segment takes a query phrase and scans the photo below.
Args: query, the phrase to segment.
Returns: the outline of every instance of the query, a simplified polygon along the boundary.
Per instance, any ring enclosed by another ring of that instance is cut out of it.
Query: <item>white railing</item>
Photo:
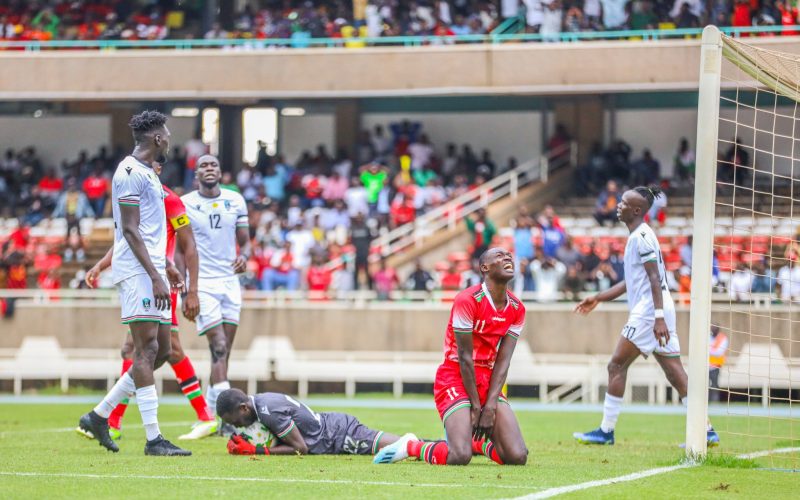
[[[301,305],[305,307],[322,307],[326,304],[343,304],[347,307],[356,307],[368,304],[394,304],[392,307],[408,304],[422,305],[452,302],[459,291],[440,290],[426,291],[395,290],[390,293],[389,300],[382,300],[374,290],[328,291],[324,292],[279,290],[271,291],[243,290],[242,294],[244,303],[249,307],[278,307],[290,304]],[[49,306],[80,307],[92,307],[100,305],[115,305],[119,303],[117,290],[113,289],[67,289],[51,290],[29,289],[0,289],[0,299],[17,299],[20,304],[43,304]],[[562,304],[568,311],[574,306],[563,293],[543,294],[535,292],[521,292],[518,297],[527,304],[539,303],[551,305]],[[752,305],[758,309],[773,308],[781,310],[791,306],[772,302],[777,298],[770,294],[752,294]],[[730,303],[730,296],[726,293],[711,293],[713,303]],[[689,294],[672,293],[677,305],[688,304],[690,298]],[[594,292],[580,292],[581,299]]]
[[[421,215],[412,222],[398,227],[372,240],[371,247],[379,250],[370,254],[370,259],[374,260],[400,252],[412,246],[421,247],[427,239],[440,231],[454,229],[464,217],[488,206],[493,202],[506,197],[517,198],[519,189],[535,181],[546,183],[550,172],[567,165],[575,165],[577,161],[577,145],[574,141],[549,151],[539,158],[532,159],[507,172],[499,175],[484,184]],[[340,257],[330,261],[327,266],[332,269],[341,265],[344,260]]]
[[[563,146],[551,151],[537,159],[531,159],[514,169],[497,176],[481,186],[423,214],[412,222],[399,227],[375,239],[371,246],[380,250],[380,254],[384,256],[392,255],[413,245],[419,247],[423,245],[425,240],[437,232],[446,229],[453,230],[463,218],[487,206],[493,202],[506,197],[517,198],[519,189],[535,181],[547,182],[550,171],[572,162],[578,148],[572,143],[568,143]]]

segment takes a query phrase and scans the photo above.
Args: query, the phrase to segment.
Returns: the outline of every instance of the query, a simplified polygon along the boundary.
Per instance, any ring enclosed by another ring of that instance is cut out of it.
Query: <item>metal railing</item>
[[[571,142],[548,152],[540,158],[530,160],[514,169],[499,175],[480,186],[440,206],[426,212],[412,222],[399,227],[377,238],[372,242],[371,247],[378,250],[382,256],[392,255],[402,251],[413,245],[418,248],[428,239],[439,231],[455,229],[462,220],[469,215],[487,207],[492,203],[506,197],[517,199],[519,189],[535,181],[546,183],[550,172],[570,163],[574,165],[576,161],[577,143]]]
[[[481,35],[434,36],[405,36],[350,38],[314,38],[302,39],[278,38],[256,39],[252,38],[211,40],[201,39],[129,40],[70,40],[28,41],[0,40],[0,50],[22,50],[26,51],[65,50],[169,49],[184,50],[218,48],[247,50],[285,48],[361,48],[365,46],[440,46],[444,45],[485,43],[494,44],[528,42],[562,42],[640,40],[653,40],[699,38],[703,28],[675,28],[677,29],[564,32],[551,35],[532,33],[493,33]],[[782,26],[723,27],[719,30],[728,36],[737,37],[752,35],[775,35],[800,32],[800,25]]]
[[[443,290],[421,291],[397,290],[392,291],[388,298],[380,297],[374,290],[361,290],[316,292],[303,290],[291,291],[282,290],[270,291],[245,290],[241,293],[246,307],[280,307],[294,305],[308,308],[332,306],[353,307],[364,307],[370,304],[382,304],[388,307],[399,307],[421,305],[450,304],[460,290]],[[74,308],[104,305],[115,306],[119,304],[118,292],[114,289],[69,289],[51,290],[29,289],[0,289],[0,299],[15,299],[21,304],[36,304],[50,307],[58,305]],[[571,311],[576,301],[568,301],[569,296],[563,293],[549,294],[544,295],[536,291],[519,293],[519,298],[528,305],[535,303]],[[792,305],[779,302],[776,294],[751,294],[751,304],[758,309],[784,308],[789,309]],[[712,296],[712,303],[730,304],[730,296],[726,293],[714,292]],[[687,305],[690,300],[690,295],[673,292],[672,296],[677,306]],[[580,292],[580,299],[596,292]],[[621,304],[626,302],[624,297],[613,302]]]

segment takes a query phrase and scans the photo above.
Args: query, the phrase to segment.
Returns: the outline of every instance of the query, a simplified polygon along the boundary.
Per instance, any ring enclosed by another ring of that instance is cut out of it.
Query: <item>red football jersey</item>
[[[473,335],[473,359],[476,366],[493,367],[500,341],[507,335],[516,339],[521,334],[525,320],[525,309],[520,300],[507,291],[506,307],[500,311],[496,310],[485,283],[467,288],[460,292],[455,299],[447,329],[444,348],[446,360],[458,362],[458,353],[455,335]]]
[[[190,224],[189,218],[186,213],[185,207],[180,197],[170,189],[164,186],[166,196],[164,200],[167,223],[167,239],[166,256],[170,259],[174,259],[175,243],[175,238],[176,230]]]

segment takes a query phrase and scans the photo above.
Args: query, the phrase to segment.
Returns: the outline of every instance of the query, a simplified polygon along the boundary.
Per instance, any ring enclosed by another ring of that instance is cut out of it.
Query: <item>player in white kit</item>
[[[197,160],[196,175],[200,188],[182,197],[194,234],[199,256],[199,271],[198,288],[200,303],[200,311],[197,321],[198,333],[207,337],[212,357],[210,381],[206,397],[210,414],[214,414],[218,394],[230,388],[227,375],[229,356],[239,322],[241,305],[241,290],[237,274],[245,271],[250,252],[248,219],[246,202],[240,194],[220,187],[221,170],[218,158],[206,154]],[[240,251],[237,256],[237,243]]]
[[[630,312],[615,351],[608,365],[608,387],[604,403],[603,419],[600,428],[586,433],[573,433],[574,438],[585,444],[614,444],[614,430],[620,411],[625,388],[628,367],[641,355],[646,357],[653,353],[671,385],[677,390],[682,403],[686,403],[688,378],[680,359],[680,348],[676,328],[675,308],[666,281],[666,271],[658,240],[654,232],[644,221],[645,215],[661,192],[659,188],[638,187],[625,192],[617,208],[618,219],[628,227],[630,233],[624,253],[624,280],[611,288],[583,300],[574,310],[581,314],[588,314],[601,302],[612,301],[627,292],[628,304]],[[718,444],[719,438],[709,423],[707,435],[709,446]]]
[[[109,435],[108,417],[119,402],[135,392],[147,439],[144,451],[146,455],[171,456],[187,456],[192,454],[172,444],[161,436],[157,418],[158,401],[153,372],[169,358],[171,321],[170,286],[180,289],[184,286],[179,272],[166,258],[167,232],[164,199],[166,195],[153,165],[165,163],[169,145],[170,133],[165,124],[167,116],[155,111],[145,111],[131,118],[130,124],[135,142],[134,151],[119,163],[112,180],[112,209],[115,228],[115,238],[112,261],[113,280],[118,289],[121,306],[121,322],[129,326],[134,344],[133,366],[119,380],[95,409],[81,417],[79,426],[92,433],[101,445],[114,453],[120,450]]]

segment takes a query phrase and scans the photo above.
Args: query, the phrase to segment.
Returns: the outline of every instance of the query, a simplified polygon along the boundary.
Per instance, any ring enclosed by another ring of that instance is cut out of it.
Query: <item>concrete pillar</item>
[[[230,31],[234,30],[234,22],[236,14],[236,5],[234,0],[217,0],[219,7],[219,11],[218,20],[223,30]]]
[[[242,142],[243,138],[242,129],[242,115],[243,107],[236,105],[220,105],[219,132],[219,157],[223,171],[237,172],[242,162]]]
[[[572,137],[578,142],[578,164],[587,161],[591,146],[595,142],[603,142],[604,134],[604,99],[599,95],[591,96],[577,96],[560,99],[554,99],[551,103],[554,125],[563,124]]]
[[[355,146],[358,139],[361,124],[360,105],[358,100],[353,99],[340,102],[336,104],[335,117],[335,145],[336,151],[331,152],[334,156],[341,147],[351,155],[355,155]]]

